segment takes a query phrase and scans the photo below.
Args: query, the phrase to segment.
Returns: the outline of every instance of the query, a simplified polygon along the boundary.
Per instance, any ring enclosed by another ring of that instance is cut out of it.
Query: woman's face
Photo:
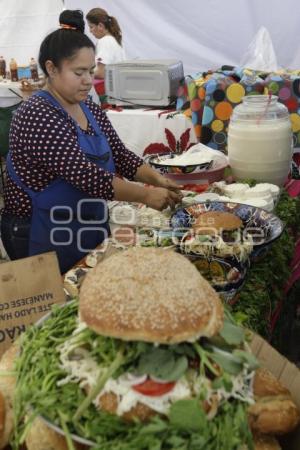
[[[88,21],[89,30],[92,35],[97,39],[102,39],[100,38],[104,37],[107,32],[107,30],[105,26],[101,23],[97,24],[97,25],[92,23]]]
[[[94,69],[95,67],[95,51],[91,48],[84,47],[77,51],[77,53],[70,59],[63,59],[59,68],[54,66],[48,70],[49,76],[49,81],[51,85],[60,96],[69,103],[77,103],[86,100],[88,94],[92,86]]]

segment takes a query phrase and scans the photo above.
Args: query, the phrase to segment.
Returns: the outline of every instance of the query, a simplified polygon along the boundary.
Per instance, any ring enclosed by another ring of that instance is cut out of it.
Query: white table
[[[134,152],[139,156],[143,156],[146,148],[151,144],[156,144],[153,148],[153,154],[155,149],[163,148],[159,144],[169,147],[173,146],[182,147],[183,134],[189,135],[187,146],[197,143],[197,139],[195,134],[194,127],[190,118],[186,117],[183,113],[174,111],[158,110],[140,108],[138,109],[127,109],[123,108],[122,110],[107,110],[106,112],[109,119],[126,147]],[[173,136],[168,143],[167,134]]]
[[[151,109],[140,108],[136,109],[122,108],[124,109],[107,110],[107,115],[126,147],[134,152],[139,156],[143,156],[146,148],[151,144],[155,144],[157,149],[161,149],[161,145],[166,146],[165,152],[168,152],[167,147],[177,146],[177,150],[184,150],[183,145],[183,135],[187,136],[186,143],[187,147],[192,144],[198,143],[191,119],[180,112],[155,109]],[[0,80],[0,107],[11,106],[20,102],[22,95],[20,88],[21,83],[8,80]],[[167,136],[167,135],[169,135],[169,142]],[[158,150],[157,153],[162,152]]]
[[[14,82],[5,79],[0,81],[0,107],[6,107],[14,105],[18,103],[23,100],[23,98],[21,90],[20,91],[21,83],[19,82]]]

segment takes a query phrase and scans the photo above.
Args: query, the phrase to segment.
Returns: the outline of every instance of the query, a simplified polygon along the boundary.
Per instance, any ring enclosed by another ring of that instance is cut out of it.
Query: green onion
[[[108,367],[105,373],[101,373],[94,387],[90,391],[88,395],[78,408],[74,416],[74,421],[78,421],[83,413],[102,390],[106,382],[119,368],[123,364],[124,360],[124,348],[121,348],[112,364]]]

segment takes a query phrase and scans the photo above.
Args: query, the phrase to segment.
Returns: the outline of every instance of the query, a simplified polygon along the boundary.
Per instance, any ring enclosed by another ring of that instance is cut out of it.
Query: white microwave
[[[175,104],[179,85],[184,76],[183,66],[182,61],[167,59],[165,60],[129,60],[113,64],[107,64],[105,67],[105,91],[108,103],[120,106],[151,106],[166,107]]]

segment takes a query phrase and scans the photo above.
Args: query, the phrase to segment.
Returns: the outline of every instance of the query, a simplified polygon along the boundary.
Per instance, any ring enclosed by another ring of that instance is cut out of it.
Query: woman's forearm
[[[160,186],[163,182],[164,180],[162,176],[148,165],[144,164],[138,168],[135,177],[135,181],[137,181],[156,186]]]
[[[147,196],[147,188],[136,183],[125,181],[115,176],[112,183],[114,190],[114,200],[133,202],[145,203]]]

